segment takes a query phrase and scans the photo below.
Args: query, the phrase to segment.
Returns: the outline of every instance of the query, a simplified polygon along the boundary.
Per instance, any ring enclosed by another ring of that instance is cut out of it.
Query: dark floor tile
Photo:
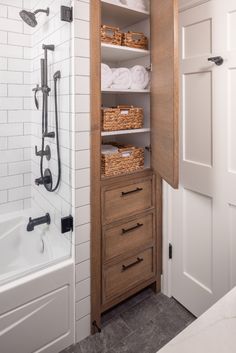
[[[175,316],[177,321],[179,320],[183,320],[186,324],[187,325],[191,324],[191,323],[197,318],[193,315],[187,310],[179,303],[174,299],[173,298],[173,302],[170,306],[170,310],[174,316]]]
[[[59,353],[82,353],[81,348],[80,350],[80,346],[78,343],[77,345],[73,345],[69,347],[61,352]]]
[[[152,289],[148,288],[147,288],[130,298],[126,300],[120,304],[108,311],[104,314],[102,316],[102,325],[104,325],[111,320],[118,316],[125,311],[131,308],[140,302],[149,297],[153,295],[153,293]]]
[[[147,324],[122,340],[119,345],[113,348],[115,353],[155,353],[169,341],[175,334],[175,330],[173,333],[170,327],[166,324],[164,318],[162,321],[162,325],[158,325],[153,321],[148,322]]]
[[[109,353],[110,349],[114,346],[118,344],[122,339],[128,336],[131,332],[127,325],[120,317],[116,317],[115,319],[106,324],[101,333],[91,336],[80,342],[80,346],[82,353]]]
[[[80,346],[79,342],[75,347],[73,353],[82,353],[82,351],[80,347]]]
[[[139,329],[140,326],[144,326],[152,319],[156,317],[159,313],[163,311],[166,304],[166,297],[161,294],[157,294],[159,295],[152,295],[135,305],[131,308],[122,313],[121,316],[128,326],[133,330]]]

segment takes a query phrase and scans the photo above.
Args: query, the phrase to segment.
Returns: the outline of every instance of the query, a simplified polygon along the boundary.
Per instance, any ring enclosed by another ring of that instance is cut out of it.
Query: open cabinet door
[[[152,169],[157,173],[173,187],[177,189],[179,180],[179,141],[178,121],[179,109],[179,81],[178,58],[178,0],[155,0],[151,2],[151,29],[152,75],[151,99],[152,129],[151,145],[152,147]]]

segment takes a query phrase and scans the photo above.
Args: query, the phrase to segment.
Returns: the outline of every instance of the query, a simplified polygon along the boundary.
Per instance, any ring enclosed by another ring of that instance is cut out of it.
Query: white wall
[[[26,27],[23,23],[18,14],[23,5],[23,0],[1,0],[0,3],[0,214],[20,210],[30,206],[30,149],[30,109],[27,103],[29,98],[32,94],[29,80],[31,69],[31,64],[29,56],[30,44],[30,36]]]

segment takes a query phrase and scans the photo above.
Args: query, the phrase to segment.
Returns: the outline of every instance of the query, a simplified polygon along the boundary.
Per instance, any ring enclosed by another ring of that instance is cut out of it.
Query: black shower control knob
[[[216,57],[212,57],[208,58],[208,61],[215,63],[217,66],[221,66],[224,62],[224,59],[220,56],[214,56]]]

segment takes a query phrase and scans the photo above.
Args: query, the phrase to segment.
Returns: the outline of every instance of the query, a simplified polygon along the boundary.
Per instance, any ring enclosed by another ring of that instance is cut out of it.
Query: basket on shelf
[[[121,105],[116,107],[110,108],[102,108],[102,127],[103,131],[129,130],[130,129],[138,129],[143,127],[143,108],[141,108],[130,106]]]
[[[135,32],[129,31],[130,32],[124,33],[122,35],[122,45],[128,47],[140,49],[148,49],[148,39],[143,33],[139,32]]]
[[[115,176],[129,173],[141,170],[144,168],[144,148],[140,147],[136,147],[131,145],[120,145],[116,143],[112,142],[106,144],[112,145],[118,148],[118,150],[116,153],[108,154],[101,154],[101,170],[103,176]]]
[[[101,28],[101,40],[103,43],[107,43],[115,45],[121,45],[122,41],[122,31],[121,33],[118,27],[115,27],[106,25],[102,25]]]

